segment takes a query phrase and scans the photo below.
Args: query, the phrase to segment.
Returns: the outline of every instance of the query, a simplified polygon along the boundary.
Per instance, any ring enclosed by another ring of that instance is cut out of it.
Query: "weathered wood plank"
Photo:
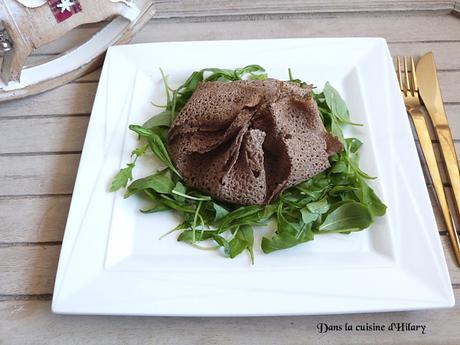
[[[402,55],[411,55],[417,58],[427,52],[432,51],[435,57],[438,70],[447,70],[460,69],[460,59],[453,58],[460,49],[460,42],[438,42],[434,43],[432,42],[426,43],[420,42],[416,43],[407,42],[403,43],[389,43],[390,50],[393,56]]]
[[[0,247],[0,281],[2,282],[0,286],[0,295],[17,294],[40,294],[51,293],[53,289],[58,260],[61,246],[59,245],[49,245],[45,246],[24,246]]]
[[[134,37],[133,42],[169,41],[182,40],[204,40],[227,39],[301,37],[383,37],[392,42],[427,41],[451,41],[460,39],[460,33],[450,31],[459,29],[460,23],[453,15],[422,15],[406,16],[398,15],[380,16],[373,14],[347,15],[340,14],[325,17],[317,15],[304,16],[304,18],[288,17],[282,19],[262,18],[256,21],[249,20],[209,22],[199,22],[161,21],[153,19]],[[408,30],[412,27],[417,30]]]
[[[22,119],[12,119],[4,120],[0,119],[0,153],[48,152],[56,152],[81,151],[83,144],[89,118],[86,116],[78,116],[76,117],[57,117]]]
[[[56,155],[20,156],[0,156],[0,195],[26,195],[49,194],[68,194],[72,192],[80,156],[80,154],[66,154],[64,155]]]
[[[98,82],[100,78],[101,72],[101,68],[98,68],[98,69],[76,80],[78,82]],[[460,45],[459,43],[459,47],[460,49]],[[459,67],[460,69],[460,66]]]
[[[10,117],[42,115],[47,115],[56,114],[61,115],[90,114],[95,96],[97,87],[97,83],[93,82],[84,83],[71,83],[39,95],[34,96],[19,100],[2,103],[0,107],[0,117]]]
[[[460,318],[460,308],[410,312],[315,316],[247,318],[179,318],[145,317],[70,316],[55,315],[50,312],[51,301],[19,301],[0,301],[0,331],[3,339],[8,339],[8,345],[51,345],[74,344],[101,345],[153,344],[158,345],[193,344],[208,345],[273,345],[286,344],[293,345],[316,344],[377,344],[448,345],[458,344],[460,333],[458,322]],[[392,332],[350,331],[330,332],[323,334],[318,333],[317,326],[320,322],[332,325],[358,325],[373,324],[389,326],[393,322],[411,323],[415,325],[426,325],[425,335],[418,332]],[[456,299],[460,301],[460,289],[454,290]]]
[[[24,242],[22,243],[41,242],[53,242],[62,240],[71,198],[70,196],[47,196],[49,197],[4,198],[0,200],[0,244]]]
[[[453,137],[454,137],[460,141],[460,104],[448,104],[444,106],[449,120],[449,123]]]
[[[44,245],[42,246],[20,246],[0,247],[0,282],[0,295],[47,294],[52,293],[54,285],[54,281],[59,254],[61,245]],[[451,246],[447,236],[441,236],[441,240],[443,245],[451,278],[452,284],[460,284],[460,268],[456,266],[451,251]]]
[[[323,13],[364,12],[376,12],[383,11],[386,13],[390,12],[423,11],[451,11],[454,7],[454,1],[437,1],[417,0],[413,1],[373,0],[368,1],[364,0],[344,1],[339,0],[319,1],[304,1],[296,0],[282,1],[270,0],[266,1],[262,0],[251,1],[243,0],[230,1],[226,0],[208,1],[184,0],[178,1],[158,1],[156,6],[157,12],[155,18],[197,17],[212,16],[273,14],[302,13],[312,13],[316,14]]]
[[[390,42],[447,41],[460,40],[460,21],[452,15],[440,14],[432,15],[428,14],[407,16],[403,15],[379,15],[362,13],[358,16],[351,14],[328,14],[324,16],[319,14],[281,18],[263,17],[256,21],[242,19],[213,21],[208,19],[201,21],[197,18],[192,22],[178,19],[166,20],[152,19],[133,39],[133,43],[176,41],[234,39],[304,37],[351,37],[374,36],[386,38]],[[102,24],[78,28],[63,38],[37,50],[37,54],[56,54],[65,51],[86,40],[99,30]],[[415,30],[408,30],[408,28],[418,28]],[[235,7],[234,12],[239,11]],[[207,7],[211,4],[207,2]]]
[[[459,88],[458,83],[460,79],[460,71],[451,71],[447,72],[443,71],[438,72],[438,77],[441,89],[444,102],[459,102],[460,96]]]

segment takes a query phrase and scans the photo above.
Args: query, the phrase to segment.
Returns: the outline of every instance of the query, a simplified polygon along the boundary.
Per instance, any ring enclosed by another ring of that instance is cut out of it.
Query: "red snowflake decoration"
[[[77,13],[83,10],[78,0],[47,0],[50,7],[53,13],[53,14],[57,21],[59,23],[67,19]]]

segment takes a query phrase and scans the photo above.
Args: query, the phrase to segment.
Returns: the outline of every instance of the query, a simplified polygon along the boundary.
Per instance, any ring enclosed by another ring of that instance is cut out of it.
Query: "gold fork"
[[[411,69],[409,72],[408,63],[408,59],[405,55],[402,64],[401,59],[398,55],[397,60],[397,74],[400,88],[406,108],[411,117],[419,139],[420,143],[428,168],[432,180],[448,231],[452,244],[457,263],[460,267],[460,259],[459,240],[453,225],[451,213],[450,213],[444,189],[428,129],[428,126],[422,111],[422,106],[419,95],[419,92],[413,57],[410,57],[410,63]],[[403,73],[401,70],[401,65],[403,68]]]

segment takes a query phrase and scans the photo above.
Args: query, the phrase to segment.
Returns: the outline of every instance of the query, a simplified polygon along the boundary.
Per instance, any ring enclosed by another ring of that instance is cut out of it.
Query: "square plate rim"
[[[145,43],[130,45],[111,47],[107,55],[106,62],[110,61],[110,57],[119,50],[122,51],[128,47],[142,47],[155,45],[182,44],[212,44],[217,42],[222,44],[229,43],[248,42],[246,41],[256,42],[283,41],[300,42],[308,40],[309,41],[349,41],[372,42],[376,44],[384,44],[388,52],[388,48],[384,39],[371,37],[361,37],[359,38],[308,38],[272,39],[242,40],[221,40],[199,41],[181,41],[152,43]],[[53,298],[53,311],[59,313],[73,313],[72,311],[65,308],[65,300],[60,301],[57,293]],[[305,315],[310,313],[278,313],[261,313],[238,315],[239,316],[251,316],[255,315],[259,316],[264,315]],[[439,306],[449,307],[453,305],[453,293],[451,296],[447,296],[443,304],[440,302]],[[56,279],[56,285],[58,284],[58,280],[62,279],[61,259],[66,253],[61,253],[58,272]],[[209,315],[205,314],[190,315],[185,313],[181,314],[173,314],[176,315],[203,316],[237,316],[230,314],[225,314],[221,315],[213,314]],[[84,313],[95,314],[104,314],[104,312],[93,312],[89,311]],[[152,312],[147,315],[170,315],[168,314],[159,314]],[[137,313],[134,314],[121,312],[119,314],[142,315]],[[82,156],[82,161],[86,151],[84,149]],[[445,264],[445,257],[443,256],[440,261],[444,260],[444,266]],[[110,312],[110,314],[118,314],[115,312]],[[401,310],[409,310],[407,307]],[[353,312],[361,312],[359,311],[350,311]],[[393,311],[397,309],[389,309]],[[370,310],[362,310],[365,312]],[[98,88],[98,95],[99,93],[99,86]],[[96,101],[98,97],[96,94]],[[75,313],[82,313],[78,311]]]

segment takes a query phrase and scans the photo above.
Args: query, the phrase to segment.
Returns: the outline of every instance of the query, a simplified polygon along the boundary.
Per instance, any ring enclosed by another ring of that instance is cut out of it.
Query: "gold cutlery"
[[[460,267],[460,245],[458,237],[453,224],[439,170],[436,160],[434,150],[429,133],[427,124],[422,110],[422,106],[419,95],[419,84],[413,58],[410,56],[410,63],[411,69],[409,72],[407,57],[404,57],[403,64],[401,64],[401,60],[399,56],[397,58],[397,74],[400,88],[406,108],[411,117],[419,139],[420,143],[433,183],[442,212],[452,244],[457,263]],[[403,71],[401,70],[402,65]]]
[[[457,213],[460,217],[460,175],[458,162],[455,148],[444,107],[436,71],[436,67],[433,54],[429,52],[422,57],[417,64],[416,72],[419,77],[419,83],[420,95],[431,119],[438,139],[440,143],[442,153],[446,164],[448,175],[454,195],[455,202],[455,206]]]

